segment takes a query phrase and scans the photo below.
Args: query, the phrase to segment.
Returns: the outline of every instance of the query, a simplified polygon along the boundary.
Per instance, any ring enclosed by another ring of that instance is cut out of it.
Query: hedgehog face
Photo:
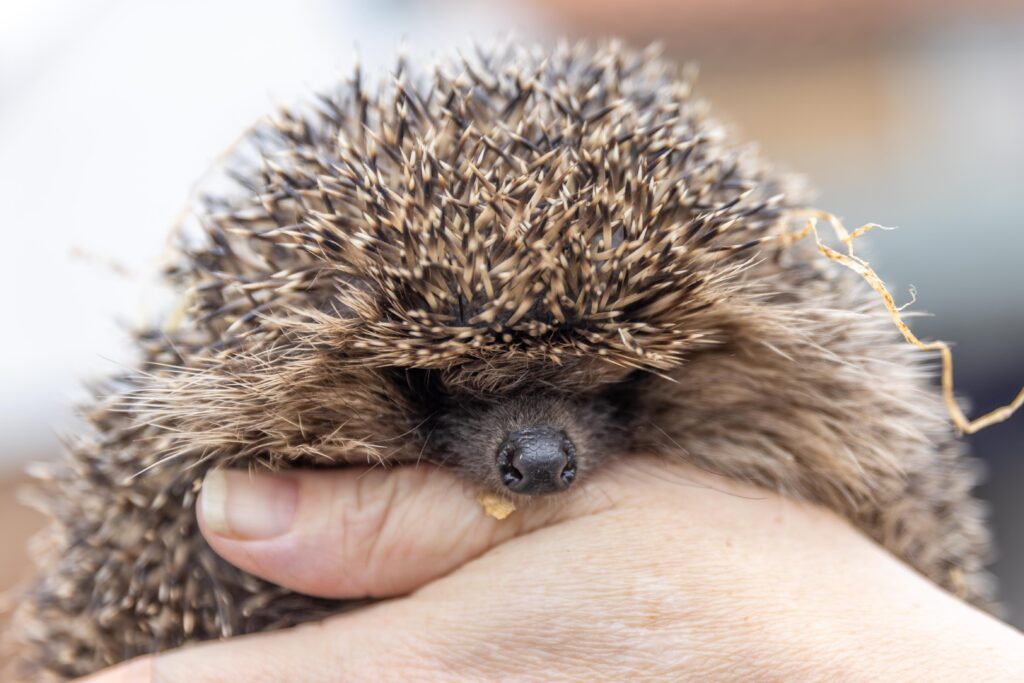
[[[465,388],[465,370],[459,373],[457,384],[446,383],[444,372],[419,369],[394,369],[390,378],[409,400],[419,425],[415,431],[421,439],[423,456],[462,473],[471,479],[493,490],[520,495],[543,495],[563,491],[612,456],[627,451],[630,444],[630,393],[638,378],[606,385],[597,385],[588,391],[566,392],[557,384],[537,382],[527,378],[505,391],[482,392]]]
[[[361,269],[345,268],[348,283],[314,333],[344,361],[374,368],[390,379],[408,404],[422,442],[421,453],[492,488],[526,496],[560,492],[611,456],[628,450],[630,395],[643,377],[679,367],[686,355],[719,343],[721,334],[710,302],[720,300],[737,268],[717,260],[713,269],[689,252],[686,235],[670,222],[655,221],[643,230],[608,212],[575,206],[567,217],[564,207],[519,226],[456,216],[440,224],[476,227],[472,240],[457,239],[433,224],[423,224],[401,236],[403,252],[420,255],[415,261],[363,258]],[[563,227],[552,232],[539,229],[551,220]],[[342,250],[338,259],[344,264],[352,256]],[[581,203],[598,201],[589,195]]]

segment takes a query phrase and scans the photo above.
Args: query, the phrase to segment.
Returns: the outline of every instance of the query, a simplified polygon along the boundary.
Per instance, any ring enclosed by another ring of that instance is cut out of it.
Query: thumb
[[[197,512],[201,530],[212,548],[233,565],[274,583],[299,592],[328,598],[385,597],[406,593],[458,567],[509,538],[552,521],[567,504],[540,503],[500,521],[485,514],[473,490],[451,473],[428,465],[390,470],[359,468],[328,470],[304,470],[258,474],[236,470],[212,470],[205,479]]]

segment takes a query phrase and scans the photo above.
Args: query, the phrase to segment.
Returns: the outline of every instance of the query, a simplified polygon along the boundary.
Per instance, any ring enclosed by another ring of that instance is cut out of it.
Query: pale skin
[[[200,645],[137,660],[89,678],[89,683],[210,683],[226,681],[528,680],[1012,680],[1024,674],[1024,635],[937,588],[828,511],[715,477],[679,463],[637,457],[615,461],[565,496],[524,506],[501,522],[484,514],[472,489],[447,472],[429,466],[287,473],[273,477],[233,473],[207,484],[198,511],[203,532],[215,550],[238,567],[296,590],[329,597],[379,596],[393,598],[313,625]]]

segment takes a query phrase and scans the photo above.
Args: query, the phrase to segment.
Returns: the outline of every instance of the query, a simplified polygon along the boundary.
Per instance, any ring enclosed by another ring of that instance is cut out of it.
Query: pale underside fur
[[[984,570],[989,544],[981,506],[970,494],[977,473],[950,429],[931,371],[894,330],[884,308],[858,278],[825,264],[810,245],[784,246],[771,238],[794,227],[787,214],[804,199],[752,152],[733,143],[671,67],[654,57],[609,45],[596,48],[498,48],[424,73],[404,64],[378,89],[356,78],[321,98],[317,112],[284,112],[249,137],[260,151],[258,163],[232,162],[242,189],[206,199],[200,211],[201,237],[183,242],[168,277],[186,302],[183,312],[138,333],[140,365],[104,385],[85,412],[91,427],[69,441],[67,457],[47,473],[43,498],[54,523],[37,544],[40,577],[26,594],[15,623],[23,670],[31,679],[76,677],[133,656],[194,641],[284,627],[336,612],[345,604],[296,594],[237,571],[209,550],[196,528],[194,506],[201,479],[210,466],[291,467],[438,459],[431,449],[453,441],[432,441],[410,396],[388,378],[397,367],[429,371],[459,402],[496,400],[515,391],[549,395],[568,405],[568,396],[605,396],[629,379],[630,422],[616,425],[606,409],[566,408],[565,426],[581,452],[581,474],[604,459],[654,450],[708,470],[831,507],[934,582],[989,609],[993,590]],[[620,439],[620,452],[599,454],[604,437]]]

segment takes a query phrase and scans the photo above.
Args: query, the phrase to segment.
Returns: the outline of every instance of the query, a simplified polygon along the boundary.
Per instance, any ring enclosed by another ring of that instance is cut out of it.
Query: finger
[[[434,467],[424,466],[393,469],[359,469],[296,471],[276,474],[254,474],[242,471],[215,470],[207,476],[200,498],[198,521],[205,537],[215,551],[237,567],[272,582],[303,593],[333,598],[382,597],[404,594],[446,573],[511,537],[542,525],[564,512],[568,498],[560,505],[540,504],[515,512],[509,519],[498,521],[484,513],[474,490],[451,473]]]

